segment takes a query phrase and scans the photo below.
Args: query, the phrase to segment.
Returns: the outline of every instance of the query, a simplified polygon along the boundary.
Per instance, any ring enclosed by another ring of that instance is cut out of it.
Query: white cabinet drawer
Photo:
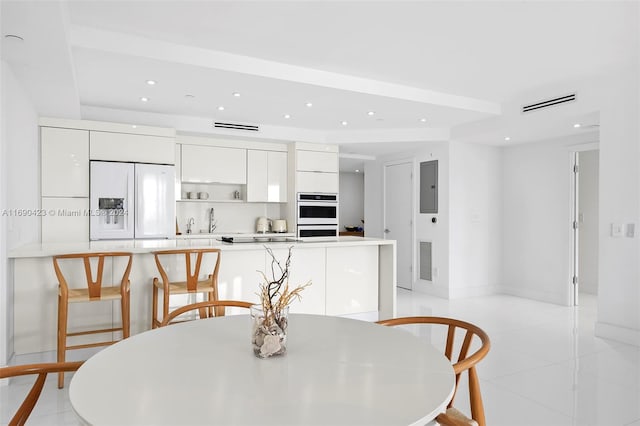
[[[50,198],[42,197],[42,210],[48,214],[42,217],[42,243],[84,242],[89,241],[89,198]]]
[[[309,171],[334,173],[338,173],[338,154],[330,152],[321,152],[313,151],[297,150],[296,153],[297,156],[296,161],[296,167],[298,171]]]
[[[247,158],[247,150],[243,149],[220,147],[193,145],[188,145],[182,144],[182,182],[188,182],[246,184],[247,182],[246,164]]]
[[[344,315],[376,311],[378,310],[378,246],[357,247],[331,247],[326,249],[326,315]]]
[[[168,137],[117,133],[94,131],[90,131],[90,160],[97,160],[135,162],[162,164],[175,164],[175,139]]]
[[[339,188],[338,173],[305,172],[296,172],[297,192],[308,192],[331,193],[338,193]]]
[[[55,128],[41,127],[41,195],[59,197],[88,197],[89,189],[89,132],[84,130]]]

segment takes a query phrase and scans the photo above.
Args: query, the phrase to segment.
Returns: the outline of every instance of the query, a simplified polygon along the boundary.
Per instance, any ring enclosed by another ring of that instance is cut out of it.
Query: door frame
[[[410,276],[411,282],[411,290],[413,290],[416,279],[416,251],[415,247],[416,235],[416,213],[415,209],[416,201],[416,162],[414,158],[407,158],[383,162],[383,195],[382,202],[383,206],[382,217],[382,233],[383,239],[386,239],[386,235],[384,231],[387,227],[386,206],[387,208],[387,166],[392,166],[402,164],[409,164],[411,167],[411,190],[410,205],[411,213],[410,252],[410,264],[411,272]],[[396,282],[396,288],[398,285]]]
[[[571,306],[579,306],[579,261],[580,257],[579,252],[579,229],[574,227],[573,222],[578,222],[579,196],[579,181],[580,183],[579,173],[574,173],[574,166],[579,166],[579,153],[587,151],[600,150],[599,146],[599,142],[591,142],[570,146],[569,152],[570,190],[570,224],[571,228],[570,261],[571,278],[569,276],[570,295],[568,303]]]

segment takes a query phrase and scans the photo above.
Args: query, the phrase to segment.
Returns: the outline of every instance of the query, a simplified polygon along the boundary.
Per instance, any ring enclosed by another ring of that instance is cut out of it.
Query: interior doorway
[[[414,257],[413,246],[413,163],[408,161],[385,164],[384,171],[384,239],[396,240],[397,260],[397,286],[411,290],[413,281],[413,261]]]
[[[599,224],[598,210],[599,198],[599,149],[594,149],[574,152],[574,265],[574,295],[573,299],[574,305],[579,305],[579,294],[586,294],[597,296],[598,292],[598,258],[599,236],[598,228]]]

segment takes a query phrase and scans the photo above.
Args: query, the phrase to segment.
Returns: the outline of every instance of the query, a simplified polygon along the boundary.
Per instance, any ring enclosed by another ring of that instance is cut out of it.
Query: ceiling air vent
[[[576,101],[576,93],[568,95],[542,101],[533,104],[522,106],[522,112],[524,113],[546,108],[549,107],[566,103]]]
[[[259,126],[255,125],[251,125],[235,123],[214,122],[214,128],[234,129],[237,130],[255,131],[259,131]]]

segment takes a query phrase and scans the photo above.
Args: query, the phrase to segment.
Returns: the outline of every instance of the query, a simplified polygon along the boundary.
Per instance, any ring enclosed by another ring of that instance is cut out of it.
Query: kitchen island
[[[262,280],[259,271],[271,271],[271,259],[265,247],[270,248],[278,260],[284,262],[291,246],[292,250],[290,285],[295,286],[311,281],[312,285],[303,291],[302,300],[293,302],[291,312],[347,316],[371,320],[394,317],[396,312],[396,246],[394,241],[354,237],[340,237],[328,240],[240,243],[224,243],[215,238],[194,238],[163,240],[126,240],[65,243],[32,244],[15,249],[9,253],[11,273],[13,280],[13,312],[8,312],[13,318],[13,332],[14,354],[22,354],[55,350],[57,323],[57,282],[52,264],[52,256],[67,253],[110,251],[127,251],[135,253],[130,277],[131,285],[131,333],[135,334],[150,329],[152,279],[159,276],[151,251],[179,248],[220,248],[222,252],[218,283],[220,298],[258,302],[258,287]],[[118,323],[120,316],[119,305],[111,302],[97,302],[75,306],[69,317],[70,330],[86,324]],[[78,268],[76,279],[84,280],[84,272]],[[114,277],[118,275],[118,265],[111,265]],[[205,276],[212,271],[203,266],[201,273]],[[177,303],[191,302],[185,299]]]

